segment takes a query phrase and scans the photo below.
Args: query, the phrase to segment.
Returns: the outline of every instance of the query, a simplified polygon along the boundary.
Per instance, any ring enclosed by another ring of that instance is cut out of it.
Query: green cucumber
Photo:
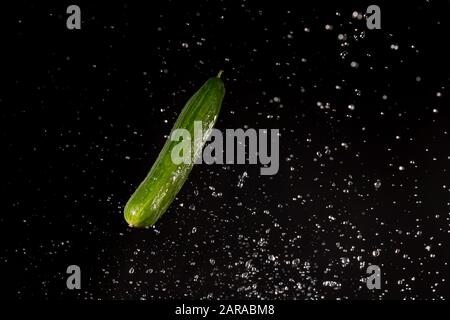
[[[179,143],[171,140],[170,134],[163,148],[146,177],[138,187],[125,206],[124,215],[126,222],[132,227],[144,227],[154,225],[157,221],[166,211],[173,201],[187,179],[192,169],[194,164],[201,152],[210,132],[217,119],[225,92],[224,84],[220,78],[222,71],[220,71],[218,75],[207,80],[204,84],[188,101],[182,110],[172,129],[171,134],[176,129],[187,129],[192,137],[194,137],[194,121],[202,121],[202,139],[192,139],[192,152],[194,159],[188,163],[175,164],[172,160],[171,155],[172,148]]]

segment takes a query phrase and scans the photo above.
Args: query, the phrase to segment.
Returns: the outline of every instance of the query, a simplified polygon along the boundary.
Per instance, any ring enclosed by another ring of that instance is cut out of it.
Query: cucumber
[[[195,162],[200,155],[204,145],[218,117],[225,91],[224,85],[220,77],[223,71],[220,71],[218,75],[207,80],[203,85],[188,101],[182,110],[172,129],[171,134],[176,129],[187,129],[192,137],[194,137],[194,121],[202,121],[202,139],[192,139],[191,151],[193,155],[193,160],[188,163],[175,164],[172,160],[171,155],[172,148],[180,142],[172,141],[170,135],[146,177],[138,187],[127,203],[124,210],[124,216],[126,221],[130,227],[144,227],[154,225],[165,212],[173,201],[187,179],[192,169]]]

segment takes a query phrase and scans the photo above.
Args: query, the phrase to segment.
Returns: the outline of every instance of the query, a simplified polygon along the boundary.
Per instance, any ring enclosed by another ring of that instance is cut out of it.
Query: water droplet
[[[346,267],[350,262],[350,259],[347,257],[342,257],[340,258],[340,262],[342,266],[342,267]]]
[[[381,181],[379,180],[377,180],[374,184],[375,189],[379,189],[381,186]]]
[[[247,176],[248,178],[248,176],[247,172],[244,171],[242,175],[239,176],[239,178],[237,186],[238,188],[242,188],[243,186],[244,181]]]

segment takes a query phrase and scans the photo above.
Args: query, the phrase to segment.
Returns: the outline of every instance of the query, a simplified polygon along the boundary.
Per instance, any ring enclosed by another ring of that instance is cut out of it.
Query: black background
[[[143,299],[189,298],[349,299],[448,299],[448,236],[450,193],[449,167],[448,40],[449,4],[445,1],[416,1],[395,5],[378,1],[382,14],[382,30],[368,30],[364,20],[352,18],[353,11],[363,12],[373,2],[316,2],[309,4],[274,2],[227,1],[122,3],[95,3],[80,0],[82,30],[66,29],[66,6],[76,3],[62,1],[54,4],[19,2],[8,13],[8,41],[4,47],[3,76],[7,83],[1,92],[1,135],[3,154],[3,209],[0,217],[2,285],[1,294],[12,298]],[[130,230],[123,219],[123,206],[151,166],[184,103],[207,78],[222,70],[227,92],[216,128],[280,128],[280,170],[276,176],[259,176],[259,165],[196,165],[182,191],[154,229]],[[382,268],[382,290],[368,291],[363,278],[370,263]],[[73,263],[82,269],[82,290],[66,290],[66,268]],[[244,171],[249,173],[241,189],[236,185]]]

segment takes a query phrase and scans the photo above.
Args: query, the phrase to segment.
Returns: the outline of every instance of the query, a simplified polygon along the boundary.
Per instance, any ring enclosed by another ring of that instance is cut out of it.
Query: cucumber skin
[[[181,163],[177,165],[172,162],[171,155],[172,148],[180,142],[178,141],[170,141],[170,135],[146,177],[133,194],[127,203],[124,210],[124,217],[130,227],[144,227],[154,225],[157,221],[166,211],[181,189],[193,167],[195,160],[188,164]],[[191,145],[191,154],[197,155],[201,155],[202,149],[217,119],[225,92],[224,84],[219,77],[212,77],[206,81],[202,87],[190,98],[182,110],[171,131],[171,135],[175,129],[183,128],[188,130],[194,140],[194,121],[202,121],[203,136],[201,141],[194,141]]]

